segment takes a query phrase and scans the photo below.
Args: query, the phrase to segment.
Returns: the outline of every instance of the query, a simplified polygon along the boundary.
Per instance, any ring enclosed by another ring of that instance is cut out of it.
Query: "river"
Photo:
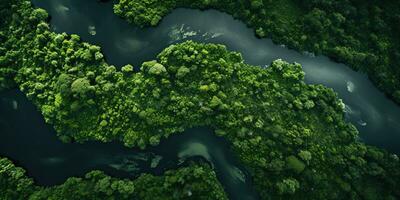
[[[205,11],[186,9],[177,9],[163,19],[159,26],[141,29],[132,25],[121,19],[112,12],[112,3],[99,3],[94,0],[73,1],[69,0],[34,0],[35,5],[45,8],[52,16],[51,25],[56,32],[74,33],[80,35],[83,40],[101,46],[108,62],[119,67],[128,64],[133,64],[138,67],[142,62],[154,59],[158,53],[171,44],[191,40],[202,42],[220,43],[226,45],[228,49],[240,52],[247,63],[262,66],[268,65],[272,61],[279,58],[287,61],[301,63],[306,74],[306,82],[312,84],[322,84],[335,90],[346,104],[346,113],[349,120],[358,128],[362,140],[368,144],[384,148],[395,153],[400,153],[400,107],[389,99],[373,85],[366,75],[354,71],[342,64],[334,62],[324,56],[314,56],[309,53],[300,53],[289,49],[282,45],[275,44],[269,39],[259,39],[255,37],[253,30],[240,21],[227,14],[214,10]]]
[[[101,46],[108,63],[119,67],[129,63],[138,67],[142,62],[155,59],[156,55],[169,45],[189,40],[224,44],[231,50],[241,52],[246,63],[266,67],[272,61],[279,58],[287,61],[301,63],[306,74],[306,82],[312,84],[322,84],[335,90],[346,105],[346,118],[355,125],[360,132],[360,139],[368,144],[384,148],[393,153],[400,153],[400,107],[375,88],[365,75],[354,71],[342,64],[334,62],[323,56],[318,56],[305,52],[301,53],[273,43],[270,39],[259,39],[255,37],[254,32],[243,23],[224,13],[214,10],[204,11],[178,8],[163,19],[159,26],[141,29],[130,24],[112,13],[112,3],[99,3],[95,0],[33,0],[34,4],[47,10],[51,16],[50,24],[54,31],[80,35],[83,41]],[[117,143],[105,144],[96,143],[74,144],[64,144],[58,141],[52,128],[44,123],[43,118],[31,103],[19,91],[10,91],[0,95],[0,154],[9,157],[27,170],[29,175],[35,178],[39,184],[48,185],[60,183],[69,176],[80,176],[93,169],[100,169],[118,177],[134,176],[141,172],[160,174],[166,169],[175,168],[182,162],[184,157],[199,156],[213,164],[221,181],[231,198],[244,199],[248,196],[254,195],[251,189],[250,181],[244,169],[239,166],[229,151],[229,147],[223,139],[215,137],[208,128],[193,128],[162,142],[160,146],[143,151],[128,149]]]
[[[57,137],[55,132],[51,126],[45,123],[44,119],[33,104],[28,101],[24,94],[16,90],[0,93],[0,155],[11,159],[18,165],[27,170],[27,175],[34,178],[35,182],[40,185],[49,186],[63,183],[68,177],[82,177],[91,170],[101,170],[112,176],[123,178],[134,178],[143,173],[149,173],[157,175],[163,174],[165,170],[177,168],[186,164],[194,159],[204,161],[212,165],[217,174],[218,179],[222,183],[231,199],[257,199],[256,193],[252,190],[250,177],[240,165],[231,150],[228,142],[223,138],[217,137],[211,129],[204,127],[191,128],[182,133],[174,135],[164,140],[156,147],[149,147],[145,151],[134,148],[124,147],[122,143],[116,142],[109,143],[87,142],[83,144],[75,143],[62,143]]]

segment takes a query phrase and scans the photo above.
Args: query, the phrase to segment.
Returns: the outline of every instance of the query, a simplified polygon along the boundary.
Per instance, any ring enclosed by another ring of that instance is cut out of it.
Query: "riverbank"
[[[274,61],[265,69],[245,64],[241,54],[227,50],[225,46],[212,44],[203,44],[190,41],[168,47],[159,54],[156,60],[143,63],[139,72],[134,72],[132,65],[126,65],[120,70],[106,63],[105,59],[98,46],[82,43],[78,35],[55,34],[46,23],[47,13],[41,9],[32,10],[29,4],[25,4],[13,11],[21,16],[22,26],[15,27],[22,30],[23,35],[16,34],[7,40],[7,45],[19,40],[18,45],[5,46],[17,51],[17,56],[11,57],[20,65],[12,67],[17,70],[16,83],[41,111],[47,122],[55,126],[61,139],[67,142],[94,140],[104,141],[121,140],[128,146],[137,146],[143,148],[149,145],[157,146],[161,139],[193,126],[200,125],[207,125],[215,129],[217,135],[227,138],[235,152],[249,170],[261,198],[278,197],[318,199],[323,198],[366,198],[376,195],[391,197],[398,197],[397,190],[399,162],[395,156],[357,141],[357,132],[353,126],[345,122],[343,114],[344,106],[333,91],[320,85],[308,85],[304,83],[304,73],[299,64],[290,64],[281,60]],[[16,31],[11,25],[9,31]],[[369,192],[364,193],[366,186]]]
[[[400,3],[393,1],[369,1],[360,3],[349,1],[342,2],[330,1],[287,0],[283,1],[264,1],[260,0],[248,2],[243,0],[237,1],[228,0],[218,1],[204,1],[168,0],[160,2],[153,0],[118,0],[114,7],[114,12],[128,21],[141,27],[158,25],[162,18],[177,8],[216,9],[230,14],[252,27],[257,36],[271,38],[274,42],[285,45],[296,50],[312,52],[317,55],[322,54],[327,56],[338,62],[343,62],[355,70],[367,73],[372,82],[396,102],[400,103],[400,51],[400,41],[398,37],[400,11]]]

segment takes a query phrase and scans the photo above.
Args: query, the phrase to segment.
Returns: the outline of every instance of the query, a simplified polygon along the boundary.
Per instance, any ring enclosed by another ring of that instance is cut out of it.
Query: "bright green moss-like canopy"
[[[162,139],[194,126],[208,126],[214,128],[217,134],[226,138],[241,161],[250,173],[257,191],[262,199],[275,198],[304,199],[357,199],[368,198],[377,194],[390,198],[398,196],[400,171],[398,158],[383,151],[363,144],[356,140],[357,132],[353,126],[345,122],[343,113],[344,105],[333,91],[320,85],[308,85],[304,83],[304,73],[299,64],[276,60],[265,69],[246,64],[239,53],[228,51],[224,45],[198,43],[190,41],[168,47],[157,56],[156,60],[143,63],[139,72],[134,72],[129,64],[120,70],[105,62],[99,47],[82,42],[77,35],[58,34],[51,32],[41,13],[36,18],[30,15],[33,10],[28,3],[20,3],[14,9],[16,21],[10,21],[21,25],[4,28],[5,37],[4,48],[15,53],[1,55],[3,60],[14,60],[10,65],[1,65],[1,69],[12,69],[15,74],[15,82],[19,87],[41,111],[46,121],[54,126],[63,141],[84,141],[91,140],[108,141],[119,140],[130,146],[144,148],[149,145],[157,145]],[[366,194],[364,188],[370,188]]]

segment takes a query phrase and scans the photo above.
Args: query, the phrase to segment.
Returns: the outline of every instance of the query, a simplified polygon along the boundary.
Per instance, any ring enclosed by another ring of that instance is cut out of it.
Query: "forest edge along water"
[[[124,147],[122,143],[117,142],[107,143],[96,142],[74,143],[62,143],[57,137],[56,133],[49,125],[45,123],[41,115],[22,93],[17,90],[13,90],[0,94],[0,131],[1,135],[0,146],[0,155],[10,158],[18,164],[26,169],[29,176],[34,178],[37,184],[48,186],[60,184],[70,177],[81,177],[91,170],[101,170],[112,176],[124,178],[134,178],[143,173],[149,173],[160,175],[165,171],[183,166],[189,161],[198,159],[210,163],[217,173],[218,178],[224,186],[225,190],[232,199],[256,199],[256,195],[251,187],[251,181],[245,170],[237,161],[226,140],[215,135],[212,129],[204,127],[198,127],[187,130],[183,133],[174,135],[162,141],[160,145],[142,150]]]
[[[85,41],[100,46],[108,62],[120,67],[126,64],[131,64],[137,67],[143,62],[155,59],[156,55],[169,45],[189,40],[208,43],[217,43],[226,45],[229,50],[240,52],[247,63],[264,67],[276,59],[282,59],[289,62],[296,62],[301,64],[306,74],[305,79],[307,84],[322,84],[335,90],[346,105],[346,117],[356,126],[360,133],[360,139],[368,144],[383,148],[394,153],[400,153],[400,115],[400,107],[389,99],[373,85],[366,75],[356,72],[343,64],[337,63],[324,56],[315,56],[311,53],[305,52],[300,53],[289,49],[282,45],[275,44],[269,39],[258,39],[254,34],[253,30],[240,21],[227,14],[214,10],[203,11],[190,9],[177,9],[172,13],[165,17],[157,27],[139,28],[128,23],[114,14],[112,2],[100,3],[94,0],[78,1],[65,0],[55,1],[39,1],[33,0],[34,5],[44,8],[51,14],[51,27],[58,33],[78,34]]]
[[[343,65],[335,63],[324,57],[315,57],[311,54],[295,52],[273,43],[267,39],[260,40],[255,37],[252,30],[247,28],[244,24],[223,13],[214,10],[202,11],[183,9],[178,9],[164,19],[158,27],[141,29],[133,27],[113,14],[111,3],[100,4],[95,1],[67,1],[33,1],[35,5],[45,8],[52,17],[51,24],[56,32],[74,33],[80,35],[84,41],[99,45],[110,63],[120,66],[131,63],[137,66],[143,61],[155,59],[153,57],[168,45],[190,39],[197,41],[219,43],[227,45],[229,49],[241,52],[248,63],[263,66],[278,58],[302,64],[306,74],[306,82],[311,83],[320,83],[332,88],[337,92],[346,104],[346,109],[349,120],[355,124],[360,131],[361,137],[366,143],[386,148],[387,150],[398,153],[399,149],[396,141],[400,141],[400,121],[399,108],[376,89],[364,75],[352,71]],[[17,161],[28,170],[29,174],[37,179],[38,183],[49,184],[52,180],[41,179],[35,175],[35,169],[45,171],[45,166],[25,166],[30,164],[35,165],[47,165],[59,174],[63,175],[62,179],[72,176],[78,176],[91,169],[106,166],[120,171],[132,164],[122,156],[128,156],[132,150],[125,150],[121,144],[110,144],[105,148],[104,144],[89,143],[85,144],[63,144],[59,142],[51,128],[44,123],[40,115],[21,93],[14,90],[1,95],[1,123],[7,125],[7,130],[1,131],[8,140],[1,140],[10,145],[16,144],[9,138],[19,135],[14,133],[19,130],[23,134],[35,134],[35,137],[52,137],[48,145],[45,138],[24,140],[18,149],[6,150],[9,146],[3,143],[1,153]],[[216,157],[212,152],[227,156],[229,148],[225,145],[208,145],[201,142],[196,142],[196,134],[190,132],[190,137],[183,140],[188,149],[179,153],[175,152],[174,156],[180,155],[186,157],[191,154],[205,158],[214,164],[219,175],[229,173],[240,180],[246,173],[230,163],[235,163],[229,158]],[[149,160],[155,162],[160,161],[159,167],[163,165],[164,156],[158,157],[157,149],[162,149],[163,144],[152,151],[136,153],[140,158],[147,157],[145,162],[133,164],[149,168]],[[28,150],[29,144],[35,144],[45,148],[53,148],[42,152],[52,153],[39,158],[34,156],[40,156],[40,149]],[[64,165],[70,171],[67,176],[61,172],[60,168],[54,167]],[[212,141],[215,136],[209,133],[206,140],[204,135],[199,139],[203,141]],[[121,156],[118,164],[110,163],[110,159]],[[32,125],[27,126],[19,124],[24,120]],[[199,130],[203,132],[212,132],[204,129],[194,129],[187,132]],[[168,154],[180,148],[168,148]],[[78,159],[81,165],[74,165],[73,159]],[[209,149],[217,146],[222,148],[214,151]],[[245,194],[246,192],[231,189],[235,192]],[[14,138],[29,138],[25,135]],[[114,152],[120,152],[119,156],[115,156]],[[170,137],[166,143],[175,139]],[[200,152],[191,150],[200,148]],[[3,149],[11,154],[3,153]],[[135,172],[135,168],[127,168],[131,170]],[[217,165],[225,166],[220,169]],[[90,159],[83,157],[90,155]],[[15,118],[9,117],[16,114]],[[226,182],[222,181],[226,187]],[[43,133],[47,131],[48,135]]]

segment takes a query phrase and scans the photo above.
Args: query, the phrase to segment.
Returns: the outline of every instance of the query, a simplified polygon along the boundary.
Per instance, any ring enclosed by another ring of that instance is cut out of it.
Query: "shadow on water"
[[[112,13],[112,3],[99,3],[95,0],[74,1],[70,0],[33,0],[34,4],[47,10],[52,18],[50,22],[54,31],[80,35],[84,41],[101,46],[108,62],[117,66],[121,66],[129,63],[138,66],[144,61],[151,60],[162,50],[171,44],[190,40],[225,44],[229,49],[241,52],[247,63],[263,66],[278,58],[302,64],[306,75],[306,83],[323,84],[334,89],[345,102],[347,119],[354,123],[361,132],[361,137],[366,143],[385,148],[392,152],[400,153],[400,108],[387,98],[373,86],[366,76],[351,70],[342,64],[335,63],[322,56],[316,57],[309,53],[300,53],[272,43],[269,39],[257,39],[252,30],[246,27],[241,21],[235,20],[229,15],[213,10],[204,11],[184,9],[178,9],[163,19],[158,27],[141,29],[127,23]],[[248,195],[256,198],[251,188],[250,180],[233,157],[225,140],[217,137],[208,128],[193,128],[161,142],[160,146],[143,151],[125,148],[119,143],[104,144],[93,142],[82,144],[64,144],[59,141],[53,129],[44,122],[43,118],[33,105],[18,91],[9,91],[0,95],[0,154],[14,160],[28,172],[40,185],[50,185],[62,183],[67,177],[80,176],[93,169],[100,169],[111,175],[121,177],[134,177],[143,172],[158,174],[185,164],[185,160],[195,157],[206,160],[213,165],[221,182],[232,199],[246,199]]]
[[[188,160],[199,159],[211,164],[229,196],[233,199],[255,199],[256,195],[251,187],[251,181],[245,170],[241,168],[230,151],[229,144],[223,138],[215,136],[211,129],[202,127],[189,129],[183,133],[174,135],[162,141],[159,146],[147,148],[146,151],[128,148],[117,142],[110,143],[88,142],[83,144],[71,143],[62,143],[57,137],[51,126],[45,123],[42,116],[20,91],[14,90],[0,94],[0,155],[8,157],[27,170],[28,175],[34,178],[39,185],[51,185],[63,183],[70,176],[82,176],[89,171],[96,169],[104,171],[113,176],[127,178],[133,178],[144,172],[160,175],[166,170],[173,169],[186,165]]]
[[[54,130],[44,122],[43,117],[21,92],[14,90],[0,94],[0,155],[10,158],[20,166],[26,169],[29,176],[33,177],[39,185],[53,185],[62,183],[68,178],[74,176],[82,176],[93,169],[101,170],[112,176],[127,178],[133,178],[144,172],[160,175],[166,170],[173,169],[186,165],[189,160],[203,160],[210,164],[216,172],[219,180],[223,185],[226,191],[232,199],[256,199],[251,187],[251,181],[245,171],[239,164],[230,150],[228,142],[224,139],[216,136],[211,129],[203,127],[192,128],[182,133],[174,135],[162,141],[159,146],[147,148],[146,151],[124,147],[121,143],[116,142],[110,143],[88,142],[83,144],[73,143],[63,143],[58,139]]]
[[[231,50],[241,52],[247,63],[255,65],[265,66],[275,59],[281,58],[287,61],[301,63],[306,74],[306,82],[313,84],[322,84],[334,89],[344,101],[346,105],[346,113],[348,120],[354,124],[360,132],[361,139],[368,144],[384,148],[394,153],[400,153],[400,107],[395,104],[382,93],[374,87],[365,75],[354,71],[342,64],[334,62],[323,56],[315,56],[311,53],[304,52],[300,53],[289,49],[282,45],[276,45],[269,39],[259,39],[254,36],[254,32],[243,23],[229,15],[215,10],[202,11],[189,9],[177,9],[169,15],[165,17],[157,27],[141,29],[129,24],[114,14],[112,10],[112,3],[99,3],[94,0],[73,1],[69,0],[33,0],[34,4],[47,10],[52,17],[51,25],[56,32],[74,33],[80,35],[84,41],[99,45],[106,56],[108,62],[117,66],[128,64],[140,65],[143,61],[152,60],[162,50],[171,44],[190,40],[225,44]]]

